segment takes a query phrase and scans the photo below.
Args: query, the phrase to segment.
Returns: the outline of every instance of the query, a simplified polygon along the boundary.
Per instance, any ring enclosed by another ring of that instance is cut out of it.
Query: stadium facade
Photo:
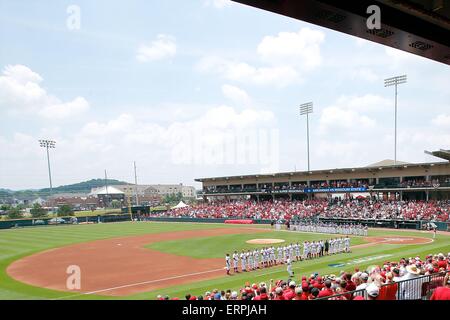
[[[241,198],[251,198],[255,200],[297,199],[302,200],[306,199],[339,197],[343,198],[352,197],[368,197],[387,200],[450,200],[450,162],[432,162],[415,164],[389,160],[385,160],[365,167],[331,169],[295,172],[283,172],[279,173],[205,178],[195,179],[203,184],[202,195],[204,200],[229,200]]]

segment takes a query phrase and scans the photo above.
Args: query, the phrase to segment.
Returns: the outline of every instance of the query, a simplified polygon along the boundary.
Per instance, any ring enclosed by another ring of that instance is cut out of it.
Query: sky
[[[53,186],[59,186],[102,177],[106,169],[110,178],[133,182],[133,161],[137,166],[138,184],[179,183],[200,187],[195,178],[307,170],[306,117],[299,114],[299,105],[312,101],[315,109],[309,116],[311,170],[364,166],[381,160],[394,158],[394,88],[384,88],[384,78],[407,74],[409,83],[399,86],[398,105],[398,160],[410,162],[440,161],[423,151],[450,147],[450,66],[300,21],[225,0],[168,0],[24,1],[0,0],[0,188],[21,189],[48,187],[46,151],[38,143],[39,139],[56,140],[56,148],[50,150]]]

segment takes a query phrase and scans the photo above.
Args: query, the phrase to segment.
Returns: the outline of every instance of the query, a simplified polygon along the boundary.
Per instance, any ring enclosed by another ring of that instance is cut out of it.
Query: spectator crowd
[[[347,199],[334,201],[322,200],[312,200],[298,201],[280,200],[260,202],[250,201],[218,202],[203,204],[181,208],[173,209],[161,214],[165,216],[176,217],[209,218],[228,218],[251,219],[285,220],[311,218],[315,217],[334,218],[375,219],[379,220],[388,219],[411,220],[444,221],[449,221],[450,213],[450,200],[436,201],[384,201],[361,199]]]
[[[403,258],[396,262],[392,261],[385,261],[381,266],[374,266],[362,271],[357,268],[352,272],[341,271],[338,275],[321,275],[317,273],[299,277],[297,282],[293,277],[285,279],[280,279],[275,282],[271,279],[268,283],[262,282],[258,284],[248,282],[238,290],[221,290],[215,289],[196,296],[188,293],[185,297],[186,300],[314,300],[318,299],[337,300],[419,300],[423,299],[438,300],[450,300],[450,253],[446,256],[440,253],[427,255],[424,259],[418,257]],[[158,295],[157,300],[171,300],[169,296],[162,296]],[[180,300],[175,296],[172,300]]]

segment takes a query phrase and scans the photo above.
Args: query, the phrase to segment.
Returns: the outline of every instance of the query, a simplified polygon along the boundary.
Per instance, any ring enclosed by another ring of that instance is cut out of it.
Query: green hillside
[[[89,193],[92,188],[105,186],[105,179],[91,179],[91,180],[73,184],[56,187],[53,188],[53,193]],[[0,189],[0,198],[13,197],[21,200],[39,197],[47,197],[50,193],[50,188],[45,188],[37,190],[25,190],[15,191],[4,189]],[[108,185],[118,185],[129,184],[126,182],[113,179],[106,179]]]

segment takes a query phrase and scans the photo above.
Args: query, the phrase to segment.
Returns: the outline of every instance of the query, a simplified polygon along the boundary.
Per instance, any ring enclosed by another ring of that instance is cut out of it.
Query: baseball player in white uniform
[[[238,269],[239,256],[236,250],[233,255],[233,262],[234,272],[237,273],[239,272]]]
[[[286,265],[287,263],[287,272],[288,272],[290,277],[294,277],[294,272],[292,270],[292,262],[289,256],[287,256]]]
[[[284,263],[283,262],[283,250],[281,246],[280,245],[277,249],[278,257],[278,261],[276,261],[280,264]]]
[[[226,257],[226,272],[228,276],[230,273],[231,263],[230,259],[231,260],[230,256],[227,252]]]
[[[251,271],[253,267],[253,254],[249,251],[251,250],[248,250],[246,255],[247,259],[248,266],[248,270]]]
[[[253,252],[253,259],[254,265],[254,269],[258,269],[259,267],[259,252],[256,248]]]
[[[247,262],[246,255],[246,254],[243,250],[241,254],[240,253],[241,265],[241,270],[244,272],[248,271],[246,269]]]

